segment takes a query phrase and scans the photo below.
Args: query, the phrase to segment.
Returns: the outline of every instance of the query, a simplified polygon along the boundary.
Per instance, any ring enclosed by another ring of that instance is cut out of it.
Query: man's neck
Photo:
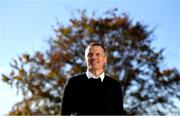
[[[94,76],[98,76],[102,74],[104,71],[105,70],[89,70]]]

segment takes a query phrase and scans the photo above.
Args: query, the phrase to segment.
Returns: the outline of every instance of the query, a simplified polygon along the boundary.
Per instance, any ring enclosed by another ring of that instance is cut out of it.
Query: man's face
[[[102,47],[98,46],[91,46],[87,48],[85,52],[85,61],[88,69],[91,70],[96,70],[94,71],[99,70],[103,70],[104,68],[104,66],[107,60],[107,58]]]

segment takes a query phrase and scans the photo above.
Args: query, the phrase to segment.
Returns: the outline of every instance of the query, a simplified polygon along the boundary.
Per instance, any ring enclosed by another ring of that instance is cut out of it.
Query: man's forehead
[[[101,54],[105,54],[105,53],[102,47],[100,46],[90,46],[86,48],[85,52],[85,56],[89,54],[98,54],[96,53]]]

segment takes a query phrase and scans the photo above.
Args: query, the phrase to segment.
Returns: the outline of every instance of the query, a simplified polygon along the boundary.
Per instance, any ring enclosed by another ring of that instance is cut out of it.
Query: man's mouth
[[[92,61],[91,64],[94,65],[98,64],[98,62],[94,61]]]

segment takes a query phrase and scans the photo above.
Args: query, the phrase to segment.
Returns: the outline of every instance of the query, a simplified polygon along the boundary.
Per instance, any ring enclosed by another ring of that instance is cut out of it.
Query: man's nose
[[[92,59],[98,58],[95,56],[97,55],[92,55],[91,58]]]

